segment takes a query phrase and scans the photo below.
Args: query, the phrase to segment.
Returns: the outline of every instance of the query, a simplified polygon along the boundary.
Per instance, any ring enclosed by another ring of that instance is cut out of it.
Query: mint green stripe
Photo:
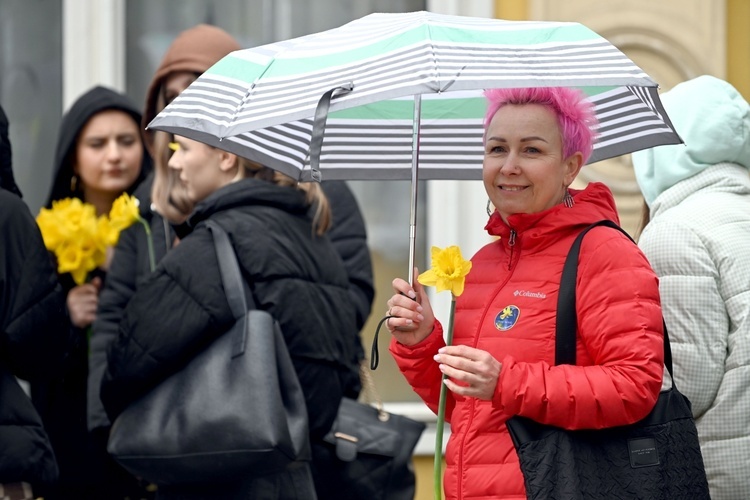
[[[589,97],[613,90],[619,87],[609,86],[587,86],[583,87],[578,88],[585,93]]]
[[[581,24],[573,24],[540,29],[539,27],[526,29],[515,29],[492,31],[474,30],[442,26],[430,26],[430,39],[443,42],[478,43],[494,45],[525,45],[531,48],[535,45],[548,42],[565,43],[595,40],[604,40],[601,36]]]
[[[422,119],[474,119],[485,116],[486,102],[483,97],[456,99],[443,98],[439,100],[422,99]],[[376,120],[409,120],[413,118],[414,105],[412,100],[389,100],[337,111],[330,113],[330,118],[347,119]]]
[[[483,118],[486,111],[486,100],[482,97],[453,98],[444,97],[437,99],[422,99],[422,118],[427,119],[470,119]],[[398,99],[394,100],[381,101],[371,104],[330,112],[330,118],[373,120],[411,120],[413,116],[413,100]],[[599,86],[579,87],[589,97],[615,89],[617,87]]]
[[[575,24],[542,29],[489,31],[475,30],[464,28],[440,27],[422,25],[393,37],[374,42],[368,46],[333,54],[275,61],[263,77],[284,77],[304,74],[339,65],[360,61],[417,43],[428,38],[443,42],[472,43],[495,45],[511,44],[533,46],[540,43],[546,43],[551,41],[563,43],[597,39],[602,38],[584,26]],[[252,83],[266,69],[258,65],[230,55],[221,60],[206,72]]]

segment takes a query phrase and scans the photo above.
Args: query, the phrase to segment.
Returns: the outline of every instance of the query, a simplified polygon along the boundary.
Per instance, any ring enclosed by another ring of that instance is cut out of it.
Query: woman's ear
[[[219,153],[219,167],[221,171],[229,173],[234,173],[234,170],[239,167],[239,158],[234,154],[223,150],[217,149]]]
[[[564,185],[571,185],[579,173],[583,165],[583,156],[581,152],[576,152],[564,160]]]

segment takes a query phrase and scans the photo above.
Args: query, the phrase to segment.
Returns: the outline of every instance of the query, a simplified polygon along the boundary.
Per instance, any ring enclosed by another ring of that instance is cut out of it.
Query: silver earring
[[[566,190],[562,200],[564,205],[568,208],[572,208],[574,204],[574,200],[568,189],[566,187]]]
[[[486,206],[486,211],[488,216],[491,216],[493,212],[494,211],[490,208],[491,206],[491,200],[488,198]]]

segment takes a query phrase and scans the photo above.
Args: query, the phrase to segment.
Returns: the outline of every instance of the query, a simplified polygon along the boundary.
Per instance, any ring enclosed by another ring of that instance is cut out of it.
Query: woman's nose
[[[109,141],[107,148],[107,155],[110,160],[119,160],[122,155],[122,149],[120,145],[115,141]]]
[[[518,173],[519,169],[519,157],[514,151],[510,151],[503,160],[503,163],[500,169],[501,172],[506,175]]]
[[[180,164],[175,160],[176,154],[172,154],[169,159],[167,164],[168,168],[175,170],[179,170],[182,168],[178,165]]]

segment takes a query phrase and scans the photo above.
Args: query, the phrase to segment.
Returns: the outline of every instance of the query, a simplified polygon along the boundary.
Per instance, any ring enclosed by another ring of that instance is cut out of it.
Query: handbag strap
[[[576,312],[576,284],[578,264],[581,243],[586,233],[595,227],[604,226],[618,230],[635,244],[635,242],[627,232],[611,220],[600,220],[585,228],[576,238],[566,258],[563,268],[558,298],[556,324],[555,364],[567,364],[576,365],[576,355],[577,319]],[[668,371],[674,383],[671,349],[666,324],[663,319],[664,345],[664,361]]]
[[[364,359],[360,364],[359,369],[360,379],[362,387],[362,396],[361,401],[374,406],[377,410],[382,421],[388,420],[388,414],[385,410],[382,400],[373,379],[369,369],[366,365],[366,361]]]
[[[220,270],[222,282],[230,308],[236,321],[247,320],[247,310],[257,309],[253,295],[246,282],[242,279],[242,275],[234,249],[225,230],[215,221],[207,220],[206,225],[213,236],[214,245]],[[237,334],[233,340],[233,358],[245,352],[245,329],[237,329]]]

